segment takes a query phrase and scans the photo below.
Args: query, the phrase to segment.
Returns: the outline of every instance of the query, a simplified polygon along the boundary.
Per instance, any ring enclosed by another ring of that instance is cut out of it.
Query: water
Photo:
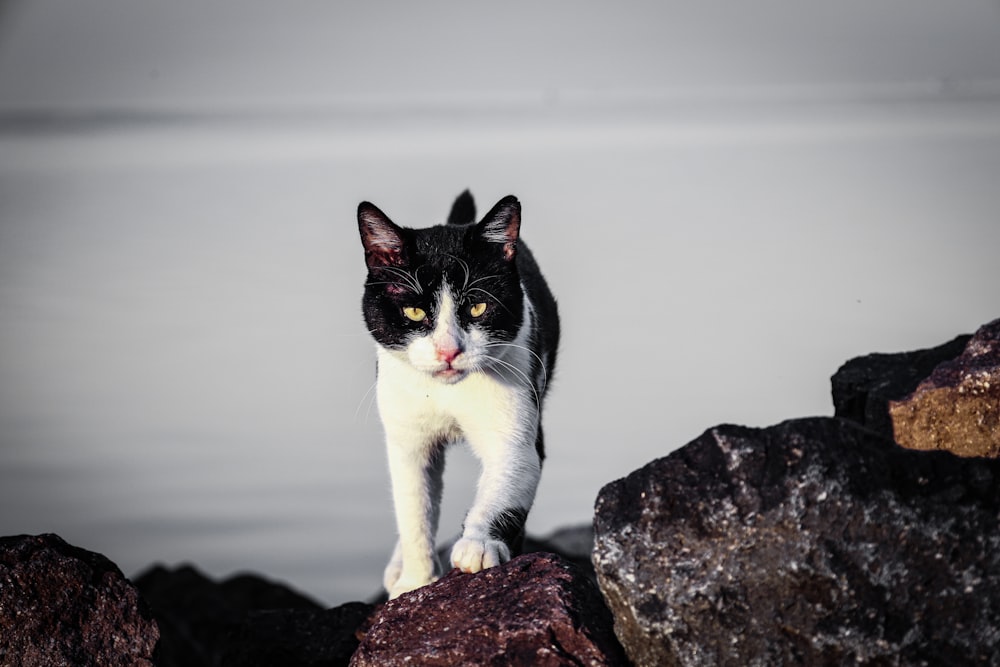
[[[367,597],[379,588],[381,570],[394,539],[385,462],[372,394],[373,351],[359,317],[364,265],[353,213],[359,200],[371,199],[402,225],[439,223],[460,190],[470,187],[483,211],[503,195],[516,193],[524,206],[523,230],[560,302],[565,337],[546,417],[548,459],[528,531],[542,536],[564,525],[588,522],[598,488],[724,421],[763,426],[793,417],[831,413],[828,377],[852,355],[932,346],[999,316],[1000,104],[987,100],[941,103],[711,105],[703,108],[654,101],[641,109],[594,105],[405,113],[326,112],[302,117],[190,117],[72,122],[0,132],[0,534],[57,532],[73,543],[104,553],[131,575],[156,562],[191,562],[216,577],[250,569],[284,581],[329,604]],[[442,538],[456,532],[474,487],[476,461],[460,448],[449,456]]]

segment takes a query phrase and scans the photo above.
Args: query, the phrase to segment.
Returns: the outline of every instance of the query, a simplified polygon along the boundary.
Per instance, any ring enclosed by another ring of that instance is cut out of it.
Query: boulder
[[[593,583],[568,562],[553,554],[530,553],[476,574],[463,574],[454,570],[435,583],[389,601],[378,611],[352,660],[351,667],[407,665],[529,665],[536,666],[577,665],[623,665],[628,663],[613,633],[610,614]]]
[[[155,645],[159,636],[157,626],[135,588],[112,562],[102,555],[69,545],[56,535],[0,537],[0,665],[53,667],[86,665],[119,666],[152,666]]]
[[[903,399],[914,391],[921,382],[927,378],[940,363],[951,360],[961,355],[971,336],[963,335],[934,348],[899,353],[875,353],[852,359],[843,364],[831,378],[832,395],[836,416],[854,421],[889,438],[893,438],[893,427],[889,412],[890,401]]]
[[[924,450],[944,449],[960,456],[1000,456],[1000,318],[978,329],[961,353],[952,360],[942,362],[905,398],[889,401],[888,409],[896,442],[905,447]]]
[[[594,562],[601,588],[615,618],[615,629],[630,658],[638,665],[819,665],[874,664],[937,665],[1000,664],[1000,460],[959,458],[947,453],[909,451],[853,423],[841,419],[817,418],[786,422],[764,430],[720,425],[686,446],[601,489],[596,505]]]
[[[221,664],[230,667],[248,667],[260,665],[281,665],[285,667],[302,667],[316,665],[346,665],[358,643],[355,632],[372,610],[372,604],[352,603],[328,610],[309,598],[283,585],[255,575],[243,574],[217,583],[189,565],[172,569],[156,566],[137,578],[136,585],[149,603],[162,631],[162,638],[158,653],[159,667],[210,667]]]

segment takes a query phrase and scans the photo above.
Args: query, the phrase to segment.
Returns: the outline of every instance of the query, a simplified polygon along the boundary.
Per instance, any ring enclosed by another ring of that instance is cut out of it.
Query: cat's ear
[[[403,230],[392,222],[382,211],[369,202],[362,202],[358,208],[358,222],[360,234],[365,251],[366,262],[369,268],[373,268],[389,266],[401,266],[406,263]]]
[[[482,238],[491,243],[502,244],[503,257],[508,261],[512,261],[516,255],[521,213],[519,201],[513,195],[509,195],[498,202],[478,225],[477,229]]]
[[[468,188],[458,196],[453,205],[447,221],[448,225],[466,225],[474,222],[476,215],[476,207],[473,198]]]

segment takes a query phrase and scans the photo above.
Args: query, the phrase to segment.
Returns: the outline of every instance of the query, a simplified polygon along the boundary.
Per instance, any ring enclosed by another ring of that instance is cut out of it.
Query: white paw
[[[435,556],[423,562],[410,564],[412,567],[405,567],[398,544],[389,562],[384,571],[383,584],[391,600],[402,594],[416,589],[436,581],[439,577],[441,572],[440,564]]]
[[[454,545],[451,555],[451,561],[453,566],[466,573],[475,573],[501,564],[510,560],[510,552],[508,546],[501,541],[488,539],[482,540],[462,538]]]
[[[387,588],[389,599],[394,599],[405,593],[412,591],[432,583],[439,578],[435,576],[426,577],[428,576],[409,577],[404,573],[397,578],[393,585]]]

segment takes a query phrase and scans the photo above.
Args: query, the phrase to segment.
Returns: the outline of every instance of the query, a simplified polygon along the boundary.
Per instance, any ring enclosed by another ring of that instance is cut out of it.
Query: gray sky
[[[663,1],[603,3],[597,2],[420,3],[217,0],[213,2],[130,0],[7,0],[0,30],[0,107],[216,107],[325,105],[354,96],[387,96],[386,105],[417,96],[480,96],[500,100],[572,94],[655,94],[767,87],[830,87],[855,93],[858,86],[897,88],[902,85],[924,92],[963,83],[995,90],[1000,78],[1000,4],[995,0],[851,0],[819,3],[784,0],[720,3]]]

